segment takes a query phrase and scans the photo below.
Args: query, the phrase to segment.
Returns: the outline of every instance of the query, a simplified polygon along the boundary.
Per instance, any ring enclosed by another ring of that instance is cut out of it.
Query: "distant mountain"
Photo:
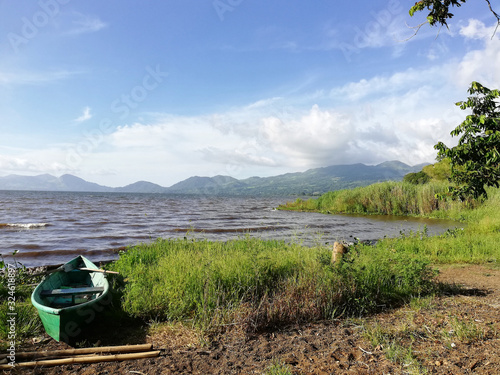
[[[97,184],[96,183],[88,182],[78,177],[69,174],[65,174],[58,179],[61,184],[61,189],[68,191],[78,191],[83,192],[87,191],[98,192],[110,192],[115,189]]]
[[[89,182],[75,176],[67,174],[60,177],[59,178],[48,174],[42,174],[44,175],[32,176],[11,175],[4,177],[0,177],[0,190],[24,190],[47,191],[77,191],[82,192],[86,191],[99,192],[110,192],[115,189]]]
[[[172,186],[166,189],[167,193],[184,194],[203,194],[214,195],[223,194],[228,191],[235,191],[245,187],[247,185],[234,178],[227,176],[219,176],[221,175],[213,177],[201,177],[197,176],[191,177]]]
[[[64,185],[62,181],[58,178],[48,174],[42,174],[44,175],[32,176],[9,175],[5,177],[0,177],[0,189],[7,190],[59,190],[64,189]]]
[[[291,173],[270,177],[253,177],[241,180],[226,176],[203,177],[195,176],[175,184],[170,187],[165,187],[146,181],[140,181],[123,187],[113,188],[86,181],[78,177],[66,174],[58,178],[48,174],[33,176],[10,175],[0,178],[0,190],[17,190],[103,192],[152,193],[206,195],[272,196],[295,195],[316,195],[330,191],[367,185],[377,182],[390,180],[399,181],[408,173],[420,171],[425,164],[410,166],[398,161],[389,161],[373,166],[363,164],[339,165],[313,169],[303,172]]]
[[[144,181],[141,181],[128,185],[124,187],[115,188],[114,191],[116,192],[139,193],[165,193],[165,188],[159,185],[150,182]]]

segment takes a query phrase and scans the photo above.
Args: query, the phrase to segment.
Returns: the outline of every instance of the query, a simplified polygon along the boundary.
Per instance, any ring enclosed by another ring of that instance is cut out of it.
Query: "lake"
[[[397,237],[403,232],[423,230],[426,224],[429,234],[438,234],[458,225],[454,222],[416,218],[381,216],[329,215],[275,210],[277,206],[288,201],[294,201],[296,197],[267,198],[188,196],[177,196],[156,194],[53,192],[10,191],[0,191],[0,252],[7,261],[15,250],[19,250],[16,259],[28,267],[63,263],[81,253],[96,262],[117,259],[119,251],[128,246],[153,241],[158,238],[200,238],[217,241],[222,241],[248,235],[266,239],[278,239],[300,242],[307,246],[319,244],[332,244],[337,240],[375,240],[385,237]]]

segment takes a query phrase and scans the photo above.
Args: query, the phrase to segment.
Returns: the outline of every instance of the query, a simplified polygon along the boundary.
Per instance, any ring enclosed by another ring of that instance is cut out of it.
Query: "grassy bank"
[[[259,330],[294,322],[313,321],[347,315],[358,315],[375,311],[378,307],[401,304],[413,296],[429,293],[435,289],[432,283],[433,273],[422,259],[414,254],[397,253],[381,247],[367,251],[355,248],[342,261],[331,265],[331,248],[309,248],[280,241],[265,241],[248,237],[227,242],[218,242],[183,240],[159,240],[152,244],[142,245],[129,250],[113,265],[113,269],[120,272],[128,280],[124,286],[123,309],[131,315],[147,319],[191,321],[197,326],[207,329],[217,328],[226,323],[238,321],[243,324],[245,330]]]
[[[438,202],[439,216],[434,211],[431,215],[456,219],[465,223],[464,229],[451,230],[440,236],[429,237],[425,231],[408,234],[396,239],[383,239],[374,246],[357,244],[337,263],[331,264],[331,247],[323,246],[311,248],[292,243],[246,237],[225,242],[217,242],[188,239],[160,239],[152,243],[135,246],[122,253],[119,259],[108,267],[121,273],[121,280],[115,280],[114,287],[121,295],[120,315],[145,321],[166,322],[180,322],[200,330],[205,334],[232,327],[248,332],[256,332],[298,322],[311,322],[349,316],[361,316],[394,306],[398,306],[418,297],[439,292],[440,285],[432,281],[435,275],[431,267],[437,264],[460,263],[482,263],[497,264],[500,256],[500,189],[490,189],[488,201],[471,209],[448,201],[441,207]],[[330,204],[341,196],[361,199],[360,191],[368,192],[373,201],[382,200],[382,195],[399,190],[403,202],[406,192],[429,198],[438,191],[430,186],[422,186],[422,191],[403,185],[385,183],[356,191],[326,194],[316,202],[306,201],[310,209],[324,212],[340,208]],[[19,324],[16,339],[21,340],[42,332],[41,324],[28,298],[34,286],[25,285],[40,281],[29,279],[21,268],[16,275],[16,310]],[[0,347],[6,346],[8,334],[7,315],[8,279],[2,276],[0,287],[0,341]],[[419,212],[429,205],[430,199],[417,204],[407,203],[405,207],[413,207],[411,212]],[[402,207],[398,200],[384,205],[387,211]],[[342,212],[347,211],[349,206],[342,206]]]
[[[500,219],[500,189],[488,189],[489,199],[474,209],[454,209],[441,212],[439,216],[460,220],[465,224],[463,229],[450,230],[439,236],[429,237],[424,233],[418,233],[393,239],[385,239],[376,246],[389,247],[408,254],[413,254],[424,257],[428,261],[435,264],[468,263],[480,264],[485,263],[500,266]]]
[[[360,315],[375,311],[377,307],[401,304],[411,298],[436,291],[437,285],[432,283],[433,273],[429,264],[468,263],[497,263],[500,258],[500,189],[489,189],[489,200],[482,204],[447,202],[437,201],[433,195],[445,191],[447,185],[438,183],[417,186],[403,183],[383,183],[364,188],[325,194],[312,205],[313,201],[304,202],[311,211],[349,211],[354,206],[353,212],[371,212],[366,207],[377,207],[377,204],[366,204],[365,208],[355,211],[356,204],[338,206],[331,203],[358,199],[365,202],[382,202],[386,196],[384,210],[399,213],[420,213],[428,216],[452,218],[464,222],[464,228],[450,230],[439,236],[429,237],[425,231],[407,234],[395,239],[383,239],[374,246],[358,244],[351,248],[349,254],[339,263],[331,265],[331,247],[310,248],[280,241],[265,241],[248,237],[226,242],[183,240],[159,240],[152,244],[140,245],[123,254],[113,267],[128,279],[124,286],[123,309],[132,316],[163,321],[190,321],[199,327],[210,328],[236,322],[243,322],[248,330],[257,330],[294,322],[330,319],[334,317]],[[414,199],[403,207],[402,201]]]
[[[489,199],[482,203],[472,201],[462,202],[437,200],[434,195],[446,192],[447,182],[433,182],[422,185],[416,185],[403,182],[385,182],[364,187],[327,193],[319,198],[305,201],[298,199],[279,208],[285,210],[312,211],[326,213],[350,213],[411,215],[450,219],[464,223],[464,229],[449,230],[441,236],[428,237],[426,232],[409,234],[395,239],[383,239],[375,247],[390,248],[396,251],[423,257],[429,262],[437,264],[450,263],[497,263],[500,259],[500,197],[500,189],[488,188]],[[361,251],[368,251],[372,247],[364,246]]]
[[[326,213],[381,214],[386,215],[405,215],[456,218],[464,209],[476,207],[476,203],[471,201],[459,203],[448,200],[438,200],[435,195],[446,193],[448,182],[434,181],[423,185],[417,185],[406,182],[385,182],[352,189],[329,192],[316,199],[303,200],[299,198],[294,202],[290,202],[279,207],[279,209],[286,210],[311,211]]]
[[[4,350],[9,346],[11,341],[15,341],[18,344],[27,338],[34,336],[43,332],[43,327],[36,310],[31,303],[31,294],[34,288],[33,284],[41,281],[41,277],[31,277],[24,267],[19,267],[13,272],[9,273],[7,264],[0,258],[0,349]],[[13,323],[8,323],[14,318]]]

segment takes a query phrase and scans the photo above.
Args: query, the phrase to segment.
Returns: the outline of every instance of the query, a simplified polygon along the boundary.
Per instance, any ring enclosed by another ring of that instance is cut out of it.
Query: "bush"
[[[428,183],[430,181],[430,177],[425,172],[421,171],[420,172],[414,173],[410,173],[406,175],[403,177],[403,181],[406,182],[416,185]]]

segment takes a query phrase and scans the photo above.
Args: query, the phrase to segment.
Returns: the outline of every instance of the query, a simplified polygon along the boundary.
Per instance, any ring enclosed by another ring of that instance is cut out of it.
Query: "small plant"
[[[367,338],[375,349],[377,347],[382,349],[389,360],[406,368],[406,372],[412,374],[424,374],[426,371],[414,354],[411,345],[415,333],[411,325],[403,324],[402,326],[391,329],[384,329],[378,324],[371,326],[365,326],[363,334]],[[406,347],[401,343],[410,341],[409,347]]]
[[[267,375],[292,375],[292,370],[291,372],[290,366],[287,365],[278,359],[274,358],[276,359],[273,359],[272,364],[268,366],[265,370],[264,374]]]
[[[450,322],[451,329],[448,333],[448,338],[451,339],[455,338],[459,341],[463,343],[468,344],[479,341],[483,340],[485,336],[485,330],[481,328],[472,320],[468,321],[460,320],[456,317],[453,317]]]
[[[408,349],[394,341],[389,343],[385,350],[387,358],[391,361],[400,365],[407,369],[408,373],[417,375],[418,374],[425,374],[427,371],[420,363],[413,353],[411,346]]]
[[[412,298],[409,305],[412,310],[417,312],[421,310],[425,310],[429,309],[433,307],[435,295],[431,295],[430,296],[424,297],[418,297]]]

